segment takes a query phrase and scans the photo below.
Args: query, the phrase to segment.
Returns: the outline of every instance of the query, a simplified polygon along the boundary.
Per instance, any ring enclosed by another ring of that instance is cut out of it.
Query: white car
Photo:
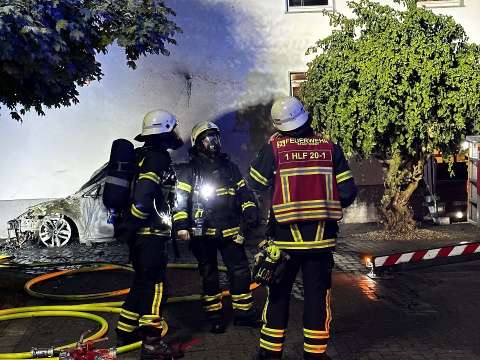
[[[48,247],[62,247],[77,239],[81,243],[87,244],[114,241],[114,226],[108,222],[109,214],[102,200],[102,196],[106,178],[106,164],[93,174],[91,178],[75,193],[67,197],[48,201],[30,207],[15,219],[8,221],[8,236],[10,241],[20,245],[28,241],[39,239],[41,243]]]

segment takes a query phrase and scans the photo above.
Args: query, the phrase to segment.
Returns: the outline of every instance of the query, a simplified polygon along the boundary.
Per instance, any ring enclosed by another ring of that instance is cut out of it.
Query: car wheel
[[[39,239],[45,246],[50,247],[63,247],[71,240],[72,236],[72,228],[69,222],[63,217],[55,218],[47,216],[43,220],[40,226],[39,231]]]

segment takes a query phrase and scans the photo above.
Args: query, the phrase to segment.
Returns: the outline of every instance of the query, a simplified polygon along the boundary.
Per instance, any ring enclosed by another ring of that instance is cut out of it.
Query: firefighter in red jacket
[[[264,324],[261,330],[259,352],[256,359],[281,359],[288,320],[289,302],[293,283],[299,270],[302,269],[304,293],[304,359],[328,359],[326,352],[331,319],[331,274],[333,266],[333,251],[335,247],[338,228],[337,221],[342,218],[342,208],[349,206],[354,201],[357,191],[351,171],[340,147],[314,132],[311,126],[311,118],[301,102],[292,96],[275,101],[271,110],[274,126],[278,131],[260,151],[250,168],[248,183],[256,190],[263,191],[272,187],[272,202],[270,214],[268,237],[273,240],[263,241],[260,245],[268,261],[262,263],[256,277],[256,281],[263,282],[265,274],[272,276],[271,265],[288,256],[282,276],[275,281],[265,281],[269,286],[268,298],[264,307],[262,319]]]

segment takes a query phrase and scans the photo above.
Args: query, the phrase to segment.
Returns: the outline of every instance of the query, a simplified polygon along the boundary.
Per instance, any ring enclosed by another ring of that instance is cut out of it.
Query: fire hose
[[[4,321],[23,318],[34,317],[50,317],[54,316],[83,318],[95,321],[100,324],[100,329],[85,340],[96,340],[101,338],[108,332],[108,324],[106,320],[100,316],[90,313],[91,312],[97,312],[120,313],[123,302],[114,302],[94,303],[75,305],[66,305],[36,306],[15,308],[0,310],[0,321]],[[65,275],[71,275],[77,273],[123,269],[124,270],[133,271],[132,267],[127,265],[98,263],[101,266],[81,268],[74,270],[63,270],[51,273],[41,275],[30,280],[25,284],[24,289],[29,295],[40,298],[49,299],[74,301],[81,300],[89,300],[124,295],[129,292],[129,288],[93,294],[69,295],[50,294],[38,292],[31,289],[32,286],[46,280]],[[33,351],[28,352],[10,353],[0,353],[0,359],[23,359],[58,360],[58,357],[52,357],[44,358],[34,357]],[[167,303],[174,303],[200,300],[202,296],[198,294],[191,295],[172,297],[167,300]],[[137,349],[141,346],[141,341],[117,348],[117,353],[120,354]],[[167,268],[180,269],[197,269],[199,265],[193,264],[175,264],[167,264]],[[73,347],[75,343],[64,345],[55,348],[55,350],[60,350]],[[163,321],[163,336],[168,330],[168,325]],[[251,291],[259,285],[253,282],[250,287]],[[222,296],[229,296],[230,294],[228,290],[222,292]],[[226,267],[220,266],[219,271],[226,271]],[[11,264],[13,269],[22,264]],[[9,267],[10,264],[2,264],[2,268]],[[54,266],[59,264],[48,264],[49,266]],[[48,266],[45,264],[38,264],[41,266]]]

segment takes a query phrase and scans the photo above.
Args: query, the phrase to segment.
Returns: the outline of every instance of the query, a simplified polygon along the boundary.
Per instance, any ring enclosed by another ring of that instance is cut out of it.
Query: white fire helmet
[[[176,127],[177,123],[176,117],[171,113],[167,111],[159,109],[157,109],[149,112],[144,116],[142,126],[142,130],[140,134],[135,137],[135,140],[142,141],[145,136],[154,135],[172,132]]]
[[[271,116],[273,120],[273,124],[275,128],[282,132],[286,132],[298,129],[307,122],[309,117],[309,113],[305,110],[303,105],[300,100],[294,97],[284,97],[274,101],[271,110]]]

